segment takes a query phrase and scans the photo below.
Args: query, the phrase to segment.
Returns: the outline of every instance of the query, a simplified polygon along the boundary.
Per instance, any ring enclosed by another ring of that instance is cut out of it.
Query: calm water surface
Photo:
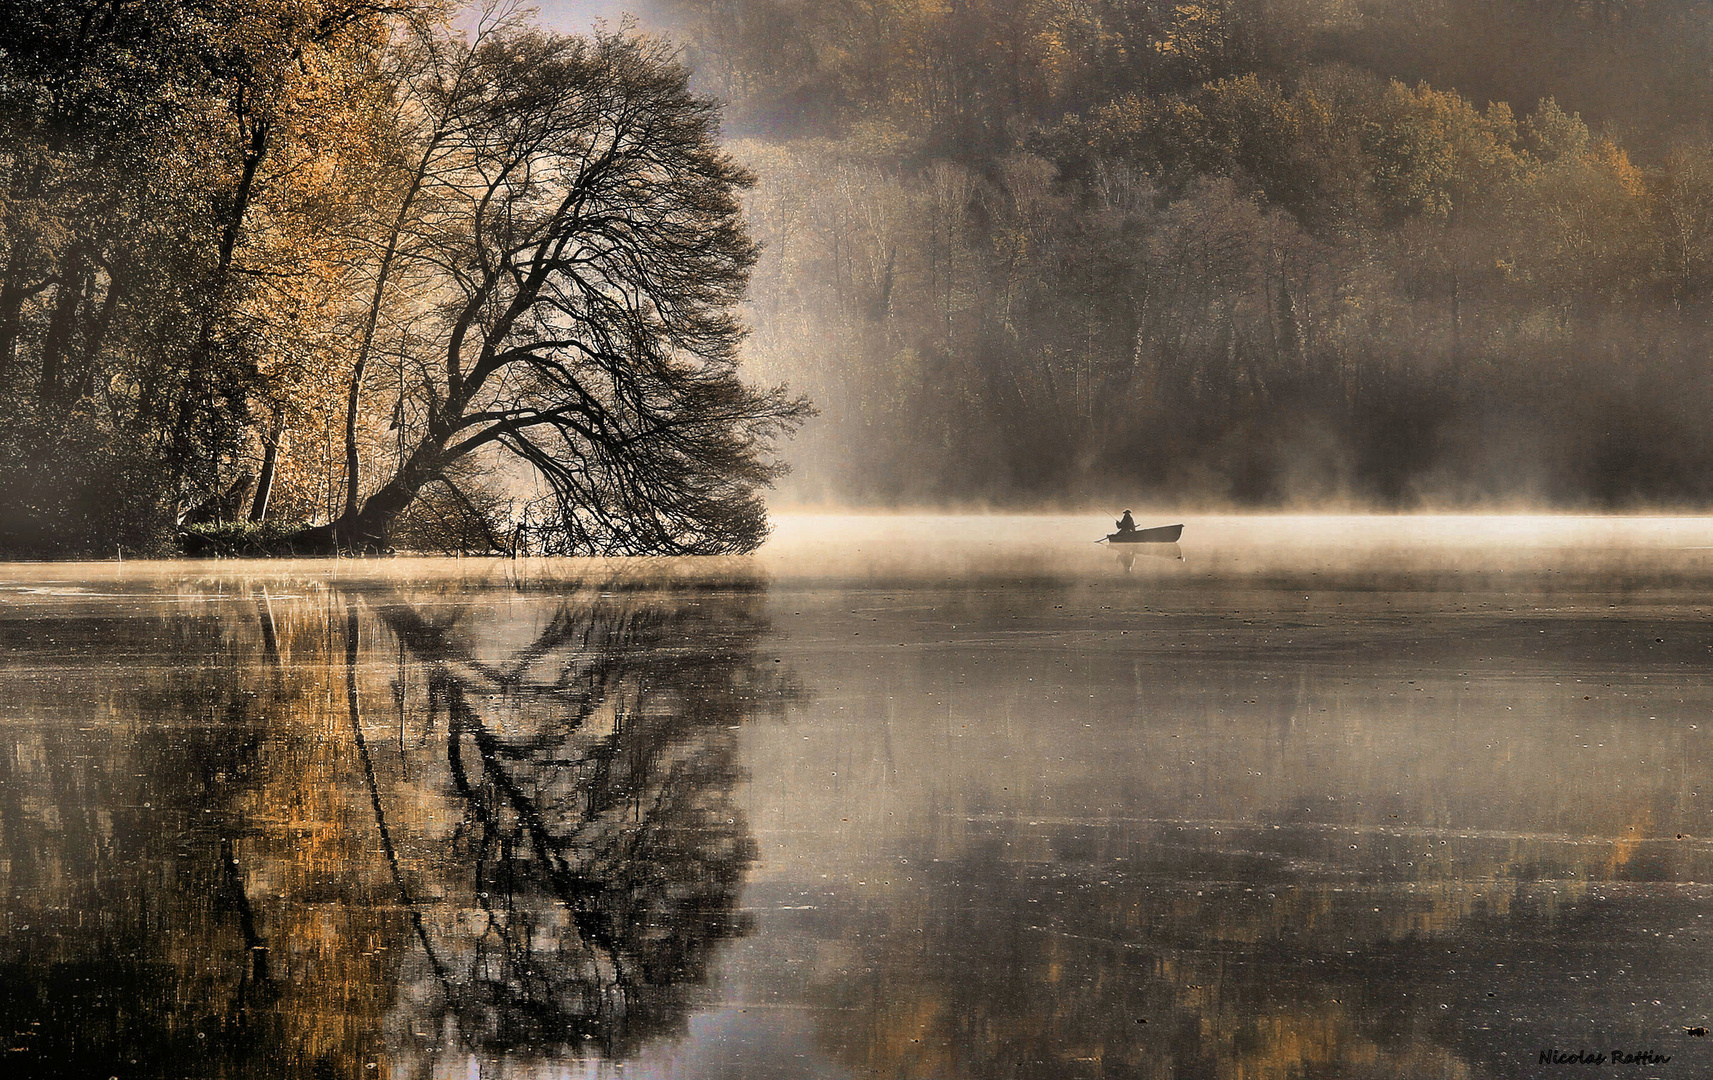
[[[1191,518],[1182,543],[1125,556],[1098,544],[1103,518],[787,518],[762,553],[744,560],[243,562],[0,566],[0,1075],[52,1077],[1441,1077],[1713,1075],[1713,956],[1713,521],[1681,519]],[[1541,1061],[1543,1055],[1607,1055],[1595,1068]]]

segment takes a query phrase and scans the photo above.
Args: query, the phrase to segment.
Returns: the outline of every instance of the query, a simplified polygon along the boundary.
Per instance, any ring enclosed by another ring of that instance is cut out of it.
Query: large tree
[[[717,106],[689,92],[687,72],[665,45],[624,30],[586,38],[549,34],[502,22],[461,41],[435,42],[406,86],[405,114],[417,145],[414,170],[400,185],[391,230],[377,245],[370,311],[360,330],[347,410],[347,506],[335,520],[297,536],[298,548],[370,549],[384,545],[394,524],[423,488],[475,455],[519,463],[542,484],[543,525],[555,550],[717,553],[752,549],[767,528],[759,489],[778,472],[769,449],[807,410],[781,389],[755,390],[737,377],[737,347],[744,332],[732,309],[741,298],[756,251],[742,224],[739,194],[753,179],[717,146]],[[361,474],[357,419],[382,410],[364,407],[365,379],[382,356],[394,366],[387,387],[394,424],[405,432],[392,473],[371,488]]]

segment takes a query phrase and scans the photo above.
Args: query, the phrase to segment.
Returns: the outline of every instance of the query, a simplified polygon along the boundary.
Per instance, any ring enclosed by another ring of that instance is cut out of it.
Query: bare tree
[[[686,70],[664,45],[623,29],[588,39],[534,32],[507,25],[437,54],[455,75],[418,82],[452,100],[425,100],[421,167],[402,192],[396,227],[376,276],[375,303],[430,314],[432,350],[400,348],[413,398],[402,410],[413,440],[394,473],[360,501],[355,455],[348,454],[349,495],[343,515],[298,537],[298,547],[362,549],[383,545],[398,514],[451,464],[474,454],[505,453],[533,468],[551,490],[564,549],[580,551],[718,553],[749,550],[764,538],[767,520],[758,490],[780,472],[769,451],[808,411],[781,388],[754,390],[737,377],[737,348],[744,331],[731,309],[741,298],[756,251],[742,225],[738,195],[753,179],[717,147],[717,106],[688,92]],[[364,327],[364,359],[374,352],[375,318]],[[361,372],[353,373],[352,399],[361,392]]]

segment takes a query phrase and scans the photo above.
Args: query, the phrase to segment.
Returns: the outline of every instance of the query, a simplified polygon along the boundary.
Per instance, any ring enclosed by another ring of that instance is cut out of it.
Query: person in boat
[[[1129,509],[1125,509],[1122,516],[1117,522],[1117,530],[1122,533],[1127,533],[1136,531],[1136,524]]]

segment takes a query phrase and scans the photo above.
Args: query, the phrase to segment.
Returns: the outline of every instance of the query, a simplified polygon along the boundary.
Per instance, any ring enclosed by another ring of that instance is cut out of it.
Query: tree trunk
[[[186,373],[172,434],[173,466],[182,478],[188,471],[192,433],[199,421],[198,414],[207,385],[215,328],[224,314],[226,297],[232,276],[233,257],[255,190],[255,179],[270,148],[271,127],[265,120],[255,119],[252,124],[238,183],[232,197],[232,203],[222,222],[218,260],[205,297],[196,343],[186,361]]]
[[[10,253],[0,285],[0,379],[6,378],[17,358],[17,346],[22,327],[22,309],[25,301],[52,283],[51,276],[29,284],[31,265],[30,253],[41,255],[41,237],[25,230],[15,230],[9,238]],[[39,199],[50,174],[47,156],[38,155],[33,167],[26,171],[20,170],[6,195],[9,202],[16,207],[24,207]],[[64,130],[52,135],[49,148],[51,154],[63,149]]]
[[[357,517],[360,492],[360,463],[356,434],[362,386],[368,360],[371,353],[380,313],[398,247],[414,203],[421,190],[442,139],[443,132],[436,131],[421,157],[409,187],[396,214],[379,267],[350,382],[345,421],[346,473],[346,500],[344,518]]]
[[[22,255],[15,252],[6,269],[4,280],[0,282],[0,380],[5,380],[16,360],[17,343],[22,323],[22,307],[31,290],[23,283]]]
[[[86,249],[80,243],[66,256],[57,288],[53,311],[42,347],[42,362],[37,398],[44,412],[50,414],[57,410],[64,392],[64,370],[71,348],[77,313],[84,300],[90,274]]]
[[[330,523],[304,530],[290,537],[288,542],[294,553],[306,555],[328,555],[343,552],[376,552],[384,549],[394,523],[425,485],[434,479],[446,463],[443,440],[431,437],[424,440],[388,482],[366,500],[358,513],[342,516]]]
[[[265,520],[275,476],[278,455],[284,435],[284,408],[276,403],[268,434],[264,441],[264,454],[254,499],[247,518],[251,523],[260,524]]]
[[[360,490],[360,458],[357,436],[361,392],[366,366],[367,342],[355,365],[349,387],[344,428],[346,479],[346,498],[342,518],[354,518],[358,513]]]
[[[343,541],[354,548],[372,549],[383,544],[389,535],[393,524],[414,499],[423,486],[435,478],[446,463],[442,448],[436,443],[424,443],[389,481],[365,502],[362,509],[354,518],[342,519],[337,533]]]
[[[101,350],[115,317],[122,290],[119,275],[110,269],[107,275],[107,286],[100,310],[94,320],[86,329],[79,370],[76,377],[74,400],[80,400],[93,393]]]

